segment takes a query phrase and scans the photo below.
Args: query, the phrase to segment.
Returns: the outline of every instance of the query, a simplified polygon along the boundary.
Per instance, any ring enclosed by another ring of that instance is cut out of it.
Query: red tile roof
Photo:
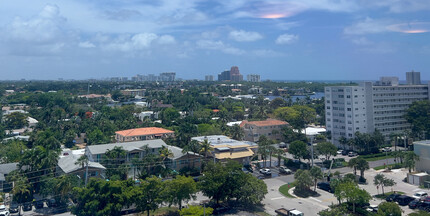
[[[283,121],[279,120],[271,119],[266,119],[268,120],[260,121],[244,121],[239,125],[242,127],[246,125],[244,124],[249,124],[257,126],[266,126],[283,125],[288,125],[288,122]]]
[[[169,130],[161,128],[155,127],[147,127],[145,128],[138,128],[120,131],[116,131],[115,133],[123,136],[139,136],[150,135],[154,135],[170,133],[174,133],[174,131]]]

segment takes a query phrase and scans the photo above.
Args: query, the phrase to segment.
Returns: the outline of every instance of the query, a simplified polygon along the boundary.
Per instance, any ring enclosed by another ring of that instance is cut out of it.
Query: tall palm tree
[[[230,128],[230,133],[232,137],[232,139],[239,140],[239,141],[243,140],[244,135],[244,131],[243,130],[240,126],[241,125],[236,124],[234,125]]]
[[[313,166],[310,170],[309,172],[311,176],[314,181],[314,191],[316,191],[316,187],[318,179],[323,179],[323,173],[321,169],[322,168],[316,167],[318,166]]]
[[[281,166],[282,158],[282,157],[284,154],[285,153],[283,149],[276,149],[276,152],[275,153],[277,157],[278,161],[278,167]]]
[[[404,159],[405,159],[405,162],[406,168],[407,166],[410,174],[412,170],[415,166],[416,161],[420,161],[418,160],[420,159],[418,155],[417,155],[413,152],[407,152]]]
[[[267,166],[266,165],[266,163],[267,157],[269,153],[269,149],[270,141],[268,140],[266,136],[262,135],[263,136],[260,136],[258,143],[258,152],[263,160],[263,167]]]
[[[205,162],[207,162],[208,153],[214,149],[211,146],[210,141],[209,143],[208,139],[204,139],[203,142],[200,143],[201,147],[200,152],[201,153],[205,156],[204,157]],[[212,156],[215,157],[215,155]]]
[[[369,164],[366,160],[362,158],[358,158],[357,163],[356,161],[356,166],[359,171],[360,169],[360,175],[363,180],[364,177],[364,171],[370,169]]]
[[[31,193],[31,185],[28,180],[27,177],[23,176],[16,176],[14,179],[14,185],[12,190],[11,191],[18,203],[22,203],[26,201],[28,201],[29,198]]]
[[[192,140],[183,148],[182,152],[187,154],[187,156],[188,160],[189,160],[189,152],[193,152],[194,154],[198,154],[200,151],[201,147],[197,140]],[[192,168],[194,168],[195,167],[194,158],[192,161]],[[189,161],[188,162],[188,166],[189,165]]]
[[[353,172],[355,176],[356,175],[357,169],[357,165],[358,159],[356,158],[351,158],[353,159],[349,160],[348,165],[348,167],[353,168]]]

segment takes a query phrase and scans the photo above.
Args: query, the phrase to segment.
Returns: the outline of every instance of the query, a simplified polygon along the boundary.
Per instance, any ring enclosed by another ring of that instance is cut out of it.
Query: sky
[[[382,76],[397,76],[404,81],[406,71],[420,71],[422,80],[430,80],[430,0],[215,0],[67,0],[0,0],[0,80],[25,79],[79,79],[117,77],[128,77],[166,72],[176,72],[177,77],[187,79],[204,79],[204,75],[214,75],[215,79],[218,73],[237,65],[242,75],[259,74],[263,80],[375,80]]]

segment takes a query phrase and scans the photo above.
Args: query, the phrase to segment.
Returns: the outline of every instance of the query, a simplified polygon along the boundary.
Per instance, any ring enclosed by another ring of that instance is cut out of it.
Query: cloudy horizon
[[[233,1],[219,0],[165,0],[159,1],[117,0],[101,3],[97,1],[43,1],[5,0],[0,3],[0,65],[1,80],[22,79],[80,79],[110,77],[127,77],[173,71],[180,77],[186,79],[204,79],[204,75],[216,75],[234,65],[238,66],[242,74],[260,74],[263,80],[375,80],[382,76],[398,76],[401,80],[405,80],[405,72],[413,70],[420,71],[423,80],[430,80],[430,14],[430,4],[425,0],[300,0],[237,0]]]

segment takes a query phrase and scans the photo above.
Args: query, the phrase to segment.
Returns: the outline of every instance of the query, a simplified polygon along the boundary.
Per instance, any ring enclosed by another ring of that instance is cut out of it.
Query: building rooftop
[[[80,166],[82,165],[76,164],[80,156],[72,154],[66,157],[63,157],[58,160],[58,167],[60,167],[63,172],[67,174],[70,173],[71,173],[80,169],[84,167]],[[88,166],[89,168],[106,169],[104,166],[99,163],[95,162],[89,161]]]
[[[18,169],[18,163],[8,163],[6,164],[0,164],[0,181],[5,181],[5,175],[7,175],[13,171]]]
[[[223,135],[214,135],[210,136],[207,136],[193,137],[192,140],[195,140],[199,142],[203,142],[206,138],[210,144],[216,148],[221,147],[238,147],[253,146],[257,146],[257,144],[253,142],[245,141],[241,141],[235,140]]]
[[[138,128],[126,130],[118,131],[115,133],[124,136],[141,136],[148,135],[161,134],[170,133],[174,133],[174,131],[169,130],[161,128],[155,127],[148,127],[144,128]]]
[[[134,150],[142,150],[146,145],[150,148],[160,148],[163,146],[167,146],[167,145],[163,140],[159,139],[158,139],[153,140],[135,141],[131,142],[117,143],[106,144],[96,145],[87,146],[88,149],[90,153],[94,155],[99,154],[103,154],[108,150],[110,150],[117,146],[122,148],[128,152],[130,152]]]
[[[269,126],[280,125],[284,125],[288,124],[287,122],[279,120],[271,119],[266,119],[268,120],[260,121],[250,121],[244,120],[241,124],[241,126],[244,126],[245,124],[249,124],[257,126]]]

